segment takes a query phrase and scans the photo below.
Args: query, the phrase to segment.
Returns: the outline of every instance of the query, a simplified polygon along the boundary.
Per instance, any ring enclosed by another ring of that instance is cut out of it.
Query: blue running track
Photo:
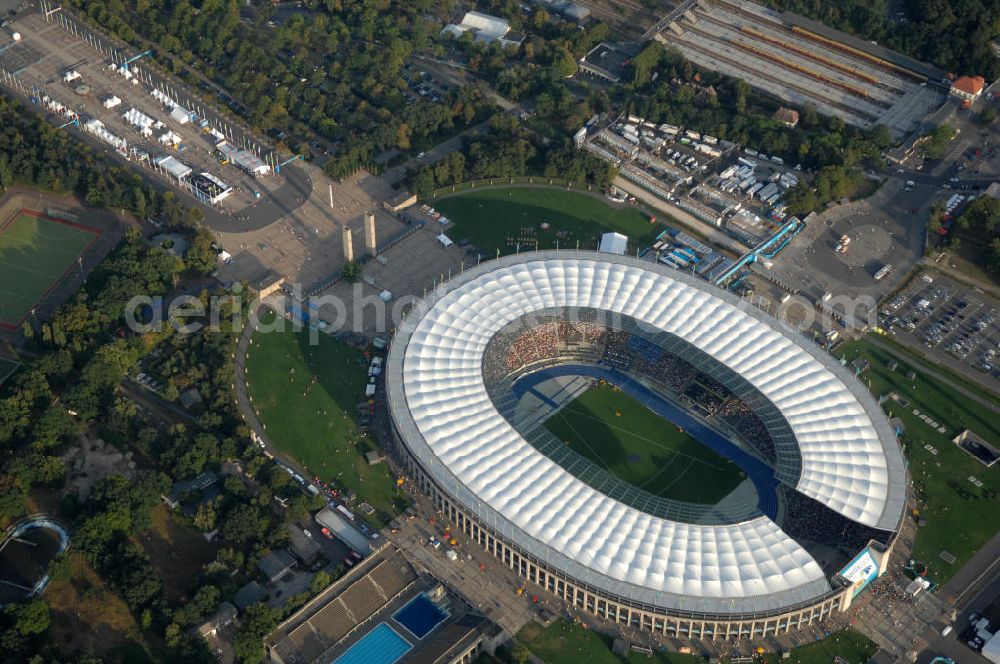
[[[778,505],[776,491],[777,481],[771,468],[761,461],[721,435],[687,412],[622,372],[612,368],[589,365],[562,365],[540,370],[521,377],[511,386],[514,393],[519,399],[528,391],[537,394],[535,387],[544,381],[563,376],[583,376],[604,380],[616,386],[658,415],[680,427],[701,443],[735,463],[753,483],[759,498],[758,509],[772,520],[777,518]]]

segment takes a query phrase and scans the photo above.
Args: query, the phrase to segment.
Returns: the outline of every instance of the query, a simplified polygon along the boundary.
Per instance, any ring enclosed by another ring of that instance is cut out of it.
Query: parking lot
[[[924,244],[924,225],[929,205],[936,190],[922,184],[910,191],[899,181],[889,180],[872,196],[866,199],[832,207],[809,221],[805,230],[779,255],[775,269],[767,276],[793,292],[799,292],[813,302],[825,293],[857,300],[866,295],[877,301],[896,287],[922,255]],[[852,240],[843,254],[836,249],[845,235]],[[891,269],[883,278],[876,280],[875,275],[887,264]],[[862,316],[863,312],[856,310],[856,315]]]
[[[880,325],[900,341],[919,348],[923,352],[995,388],[999,386],[1000,370],[1000,324],[996,321],[1000,305],[981,292],[974,291],[945,277],[927,274],[915,279],[901,292],[883,304],[880,313]]]

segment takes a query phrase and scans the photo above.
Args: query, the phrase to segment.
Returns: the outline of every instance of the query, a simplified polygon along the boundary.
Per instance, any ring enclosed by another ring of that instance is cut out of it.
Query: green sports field
[[[77,225],[37,216],[26,211],[20,211],[0,231],[0,325],[7,327],[16,326],[73,265],[79,257],[98,236],[97,231]]]
[[[693,664],[705,663],[709,660],[695,654],[688,655],[655,650],[651,657],[637,652],[630,653],[624,660],[612,654],[612,638],[558,618],[546,628],[534,622],[529,622],[516,634],[516,639],[547,664]],[[861,664],[874,655],[877,645],[853,628],[834,633],[824,639],[793,649],[786,660],[773,652],[758,660],[763,664],[827,664],[838,661],[838,657],[848,664]]]
[[[714,504],[733,490],[744,478],[737,465],[715,452],[618,389],[610,386],[592,387],[545,421],[544,426],[573,450],[607,470],[623,481],[660,497],[703,504]]]
[[[475,189],[455,196],[440,198],[430,203],[455,224],[445,232],[455,241],[467,239],[486,255],[515,253],[520,242],[520,251],[535,250],[537,241],[537,249],[553,249],[557,243],[563,248],[595,249],[600,233],[615,231],[628,236],[632,250],[641,243],[648,243],[664,228],[658,224],[651,224],[647,216],[634,206],[613,207],[598,195],[547,187],[528,187]],[[550,225],[543,230],[542,223]]]
[[[318,332],[317,345],[311,345],[309,329],[293,332],[290,323],[283,332],[255,332],[246,362],[248,392],[261,422],[274,445],[304,466],[310,474],[356,492],[359,501],[366,501],[376,509],[376,516],[368,517],[379,526],[384,525],[405,503],[396,490],[393,480],[384,464],[371,466],[364,460],[364,453],[375,448],[369,439],[360,437],[355,419],[355,405],[365,400],[364,391],[367,380],[366,364],[361,352]],[[273,317],[261,317],[268,323]]]
[[[900,399],[887,398],[881,405],[890,417],[898,417],[905,427],[904,448],[919,504],[919,516],[926,520],[926,525],[917,528],[912,556],[929,566],[929,577],[939,583],[946,581],[1000,528],[1000,466],[986,467],[950,441],[963,430],[970,429],[995,446],[1000,446],[1000,423],[994,411],[958,393],[925,372],[923,360],[904,347],[880,337],[881,341],[889,345],[900,360],[896,371],[890,371],[889,364],[895,358],[865,339],[845,344],[838,352],[849,361],[863,355],[870,363],[870,368],[860,376],[876,397],[895,393]],[[931,417],[946,429],[944,433],[930,427],[914,410]],[[943,551],[953,554],[957,560],[950,564],[938,556]],[[980,488],[969,481],[969,477],[976,477],[983,484]],[[983,398],[997,406],[996,398],[984,393]],[[916,376],[912,381],[906,377],[911,368]]]

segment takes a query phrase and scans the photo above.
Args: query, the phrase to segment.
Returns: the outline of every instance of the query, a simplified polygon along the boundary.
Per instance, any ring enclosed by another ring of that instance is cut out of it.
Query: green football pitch
[[[0,326],[15,327],[62,277],[100,234],[97,230],[78,224],[51,219],[26,210],[20,210],[0,231]]]
[[[628,236],[631,247],[651,242],[664,226],[651,223],[645,214],[633,206],[618,207],[609,205],[601,196],[549,187],[509,187],[475,190],[435,200],[431,204],[455,224],[445,232],[454,240],[467,239],[481,250],[485,256],[493,256],[498,249],[503,254],[539,249],[564,248],[596,249],[600,233],[614,231]]]
[[[545,421],[544,426],[574,451],[607,470],[622,481],[661,497],[682,501],[713,505],[737,487],[744,477],[736,464],[715,452],[618,389],[610,386],[592,387]]]

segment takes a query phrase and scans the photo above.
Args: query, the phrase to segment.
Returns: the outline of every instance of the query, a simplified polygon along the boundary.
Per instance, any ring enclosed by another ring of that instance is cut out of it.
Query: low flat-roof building
[[[306,535],[302,528],[290,523],[287,528],[289,536],[288,552],[304,565],[310,565],[315,562],[321,551],[320,545],[310,537]]]
[[[621,80],[631,59],[631,55],[607,43],[601,43],[590,50],[579,62],[580,71],[585,73],[614,83]]]
[[[275,582],[287,573],[296,564],[296,560],[291,554],[284,550],[276,550],[261,558],[257,566],[260,571],[271,583]]]
[[[251,581],[239,589],[234,596],[233,603],[241,613],[248,607],[263,600],[267,597],[267,591],[262,585],[255,581]]]
[[[407,190],[404,190],[383,202],[383,207],[388,211],[392,213],[397,213],[417,203],[417,195]]]
[[[206,471],[190,479],[174,482],[169,493],[165,495],[161,496],[164,501],[171,509],[175,509],[183,502],[185,498],[194,494],[198,494],[203,497],[209,489],[217,484],[218,478],[214,472]]]

